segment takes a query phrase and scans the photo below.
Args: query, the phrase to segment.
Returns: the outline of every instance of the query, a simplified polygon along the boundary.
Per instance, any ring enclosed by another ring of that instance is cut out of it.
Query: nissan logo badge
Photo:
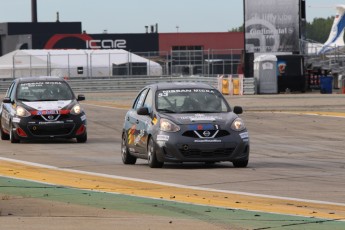
[[[211,133],[209,132],[211,131],[204,131],[203,134],[205,137],[209,137]]]

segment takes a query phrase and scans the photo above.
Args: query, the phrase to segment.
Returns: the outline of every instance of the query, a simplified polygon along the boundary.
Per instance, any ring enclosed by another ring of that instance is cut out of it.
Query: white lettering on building
[[[94,40],[90,40],[86,41],[86,48],[89,49],[126,49],[126,40],[122,39],[115,40],[107,39],[102,40],[96,39]]]

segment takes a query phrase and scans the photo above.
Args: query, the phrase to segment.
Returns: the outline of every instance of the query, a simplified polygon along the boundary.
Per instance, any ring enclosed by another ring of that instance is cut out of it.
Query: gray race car
[[[86,115],[78,102],[86,99],[84,95],[79,95],[76,97],[69,85],[64,79],[58,77],[46,76],[40,77],[32,77],[18,78],[13,81],[8,89],[0,107],[0,131],[2,140],[9,140],[13,143],[17,143],[21,141],[59,138],[63,138],[67,139],[76,138],[77,142],[82,143],[87,142],[87,126]]]
[[[148,163],[151,168],[159,168],[163,166],[164,162],[199,162],[212,163],[224,161],[231,161],[235,167],[246,167],[249,159],[249,136],[243,121],[237,114],[242,114],[242,108],[237,106],[232,109],[222,95],[218,90],[208,85],[199,83],[159,83],[148,86],[141,90],[134,102],[132,108],[126,113],[122,136],[121,156],[124,164],[135,164],[138,158],[147,159]]]

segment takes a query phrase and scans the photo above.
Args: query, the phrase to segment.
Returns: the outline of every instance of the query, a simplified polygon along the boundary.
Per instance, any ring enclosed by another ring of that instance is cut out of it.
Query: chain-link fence
[[[242,50],[236,49],[217,50],[211,49],[213,50],[174,50],[170,52],[154,53],[142,53],[138,54],[153,61],[157,61],[163,68],[163,75],[182,76],[188,76],[195,75],[208,76],[222,74],[238,74],[238,70],[241,65]]]
[[[127,76],[215,76],[219,74],[238,74],[238,70],[241,64],[241,58],[242,50],[234,49],[229,50],[174,50],[170,52],[157,52],[131,53],[121,50],[106,50],[90,51],[80,50],[66,51],[60,50],[55,52],[51,50],[45,53],[42,50],[31,53],[23,51],[17,53],[0,64],[0,77],[5,78],[14,78],[26,76],[37,76],[41,75],[66,77],[70,78],[79,77],[85,78]]]

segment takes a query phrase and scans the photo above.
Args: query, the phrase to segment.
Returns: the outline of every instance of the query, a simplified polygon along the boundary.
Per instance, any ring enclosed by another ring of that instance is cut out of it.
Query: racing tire
[[[11,143],[19,143],[20,141],[18,138],[17,139],[13,130],[13,126],[11,121],[10,126],[10,133],[9,138]]]
[[[147,149],[148,161],[149,167],[152,168],[162,168],[164,164],[164,162],[162,162],[158,161],[156,154],[155,146],[152,138],[150,138],[149,141]]]
[[[9,138],[10,138],[8,134],[4,132],[3,127],[2,129],[1,120],[0,122],[0,126],[1,140],[9,140]]]
[[[123,164],[130,164],[132,165],[136,163],[137,160],[138,159],[130,154],[126,143],[127,143],[127,139],[125,134],[122,135],[121,148],[121,156]]]
[[[243,168],[247,167],[248,163],[248,160],[242,160],[240,161],[234,161],[232,162],[234,167],[239,168]]]
[[[77,143],[85,143],[87,140],[87,134],[86,131],[83,135],[76,137]]]

